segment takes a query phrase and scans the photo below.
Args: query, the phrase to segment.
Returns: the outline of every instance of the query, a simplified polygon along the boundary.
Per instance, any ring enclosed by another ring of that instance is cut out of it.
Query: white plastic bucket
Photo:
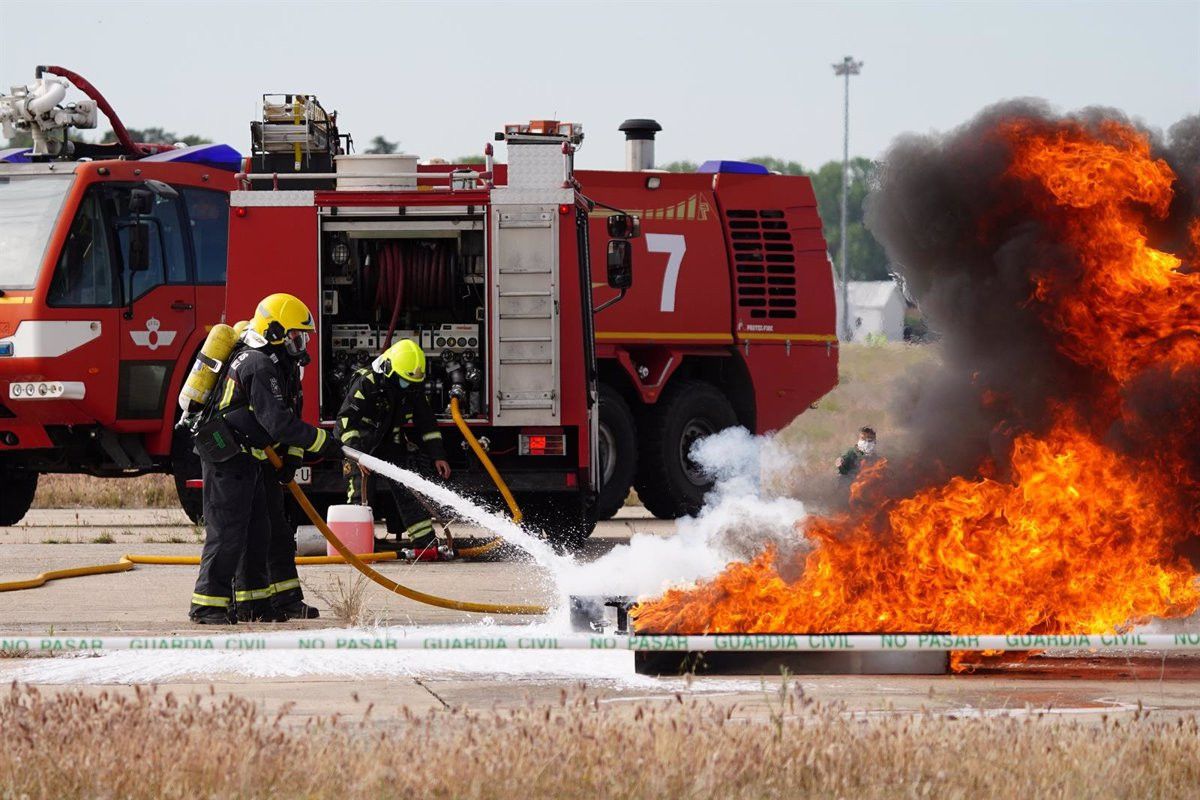
[[[327,521],[332,532],[356,555],[368,554],[374,552],[374,522],[373,511],[369,506],[359,505],[334,505],[329,507]],[[331,544],[327,544],[327,555],[337,555],[337,552]]]

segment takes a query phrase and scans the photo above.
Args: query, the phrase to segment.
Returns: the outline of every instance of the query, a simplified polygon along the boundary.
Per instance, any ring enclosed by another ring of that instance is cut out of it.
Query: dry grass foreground
[[[404,715],[395,723],[376,724],[365,700],[355,711],[356,719],[312,721],[302,727],[264,716],[246,699],[206,697],[185,700],[139,688],[135,696],[70,692],[51,694],[14,684],[0,700],[0,797],[188,798],[359,797],[483,798],[602,798],[989,797],[1194,797],[1200,777],[1200,730],[1196,718],[1160,722],[1141,712],[1123,720],[1105,718],[1089,723],[1032,717],[859,716],[809,702],[796,691],[767,695],[772,713],[765,722],[745,722],[733,708],[679,697],[669,702],[608,705],[586,692],[564,693],[558,706],[477,712],[450,710]]]

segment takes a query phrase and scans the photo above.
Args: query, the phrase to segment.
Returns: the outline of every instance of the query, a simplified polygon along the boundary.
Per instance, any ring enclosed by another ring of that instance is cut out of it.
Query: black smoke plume
[[[1005,174],[1012,160],[1012,146],[1000,132],[1009,121],[1025,121],[1034,130],[1073,121],[1102,138],[1101,123],[1111,120],[1146,132],[1155,156],[1167,160],[1179,177],[1170,214],[1151,228],[1152,245],[1189,259],[1189,225],[1196,219],[1200,194],[1200,117],[1186,118],[1164,137],[1110,109],[1087,109],[1071,116],[1056,115],[1044,101],[1018,99],[989,107],[967,124],[944,135],[906,135],[897,139],[883,159],[877,186],[867,201],[866,222],[886,251],[907,292],[942,339],[943,364],[915,377],[905,402],[913,463],[888,470],[888,493],[895,497],[956,475],[975,475],[988,464],[1005,465],[1013,438],[1022,432],[1044,433],[1057,406],[1065,403],[1084,412],[1102,377],[1060,354],[1056,333],[1045,324],[1032,297],[1035,275],[1049,275],[1056,285],[1069,287],[1081,272],[1071,250],[1055,238],[1054,231],[1034,213],[1028,186]],[[1191,402],[1200,411],[1199,376],[1153,374],[1134,382],[1129,406],[1155,418],[1181,403]],[[1113,442],[1133,441],[1127,431],[1113,430]]]

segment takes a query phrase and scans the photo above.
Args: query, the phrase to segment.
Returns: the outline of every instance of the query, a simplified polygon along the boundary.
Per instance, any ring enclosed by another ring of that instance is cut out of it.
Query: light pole
[[[849,136],[849,98],[850,76],[860,74],[863,62],[854,60],[851,56],[845,56],[842,62],[832,65],[836,77],[844,77],[844,142],[841,205],[840,236],[840,274],[842,286],[842,314],[843,328],[842,335],[843,341],[849,341],[852,336],[848,298],[848,269],[847,214],[849,179],[848,148]]]

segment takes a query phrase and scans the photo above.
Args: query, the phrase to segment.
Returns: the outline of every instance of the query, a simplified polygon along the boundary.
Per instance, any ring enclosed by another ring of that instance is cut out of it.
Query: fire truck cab
[[[171,470],[174,416],[172,401],[191,356],[205,336],[205,323],[219,317],[224,306],[228,197],[239,162],[238,153],[220,144],[187,148],[138,145],[127,138],[109,146],[69,141],[69,129],[94,126],[96,107],[108,110],[117,130],[125,132],[104,101],[84,80],[58,67],[40,68],[36,82],[0,99],[0,120],[9,138],[16,132],[32,132],[35,146],[0,151],[0,479],[0,525],[20,521],[32,501],[40,472],[79,472],[110,477]],[[97,100],[63,104],[68,81],[49,76],[56,69]]]

